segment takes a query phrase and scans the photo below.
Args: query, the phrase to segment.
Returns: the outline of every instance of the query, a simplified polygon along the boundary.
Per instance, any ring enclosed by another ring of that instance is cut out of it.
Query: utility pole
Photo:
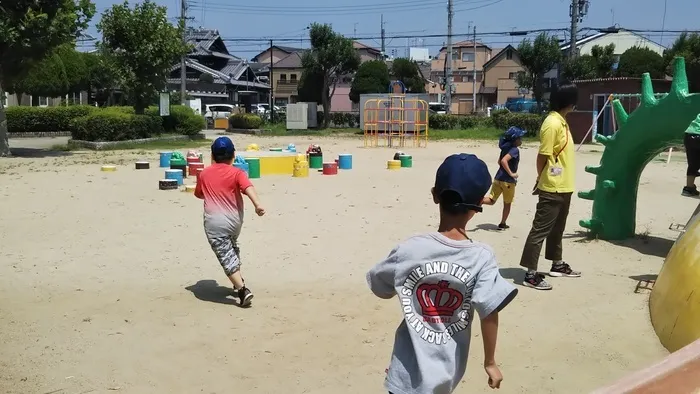
[[[571,20],[570,41],[569,58],[573,60],[576,56],[577,49],[576,47],[577,35],[579,16],[579,0],[572,0],[571,8],[570,12]]]
[[[273,51],[273,41],[271,38],[269,42],[270,44],[270,64],[269,66],[270,70],[269,74],[270,92],[269,96],[270,116],[270,122],[273,122],[274,114],[274,85],[273,76],[274,70],[273,55],[272,57]]]
[[[381,27],[381,50],[383,58],[384,59],[386,59],[386,55],[385,38],[385,32],[384,25],[383,14],[381,14],[381,21],[380,19]]]
[[[453,51],[452,44],[452,30],[453,8],[453,0],[448,0],[447,10],[448,14],[447,37],[447,47],[445,73],[445,97],[446,113],[450,115],[451,111],[452,97],[451,98],[452,90],[452,55]]]
[[[186,54],[181,57],[180,88],[181,104],[186,105],[187,104],[186,99],[187,96],[186,91]],[[187,41],[187,0],[181,0],[181,22],[183,29],[183,33],[182,40],[185,45]]]
[[[473,82],[472,87],[473,91],[472,96],[472,112],[475,113],[477,109],[476,106],[476,77],[477,73],[476,64],[477,54],[476,31],[476,25],[473,28],[473,50],[474,54],[473,69]]]
[[[354,23],[354,28],[353,33],[354,31],[353,38],[357,38],[357,27],[358,23]]]

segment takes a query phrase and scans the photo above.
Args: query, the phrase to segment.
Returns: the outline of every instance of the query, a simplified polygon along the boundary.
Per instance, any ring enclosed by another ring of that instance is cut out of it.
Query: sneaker
[[[580,277],[582,272],[573,271],[567,263],[563,262],[558,264],[553,264],[550,270],[549,275],[553,277]]]
[[[552,286],[547,282],[545,280],[543,274],[537,273],[534,274],[526,273],[523,283],[524,286],[533,288],[539,290],[551,290]]]
[[[695,197],[700,196],[700,192],[698,191],[697,187],[689,187],[685,186],[687,187],[683,187],[682,192],[682,196],[691,197]]]
[[[246,287],[244,287],[239,290],[238,291],[238,296],[240,300],[240,306],[242,307],[246,307],[250,306],[253,296],[252,292]]]
[[[503,223],[500,223],[498,226],[498,230],[502,231],[510,228],[507,224]]]

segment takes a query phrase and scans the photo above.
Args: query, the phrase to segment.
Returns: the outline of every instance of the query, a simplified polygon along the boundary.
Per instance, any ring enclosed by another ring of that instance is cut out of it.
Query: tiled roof
[[[302,68],[302,57],[305,51],[301,51],[299,52],[295,52],[291,53],[272,65],[276,68]]]
[[[466,48],[475,46],[473,41],[466,40],[464,41],[460,41],[452,44],[453,48]],[[477,47],[484,47],[490,50],[491,48],[487,45],[477,41],[476,44]],[[443,46],[440,50],[440,52],[445,51],[447,47]]]
[[[240,62],[239,66],[243,69],[239,72],[234,69],[239,75],[236,77],[234,73],[226,73],[212,69],[197,62],[191,59],[186,59],[186,66],[201,72],[209,74],[214,78],[214,83],[219,84],[228,84],[240,86],[245,86],[263,88],[269,89],[270,85],[258,82],[240,81],[238,79],[247,68],[247,64],[244,62]],[[176,64],[170,69],[173,70],[179,68],[180,64]],[[234,74],[233,77],[229,74]]]
[[[303,51],[304,49],[295,47],[285,46],[274,45],[271,47],[266,49],[259,53],[255,56],[250,59],[255,61],[255,60],[263,54],[271,50],[271,48],[275,48],[280,50],[289,54],[296,52]]]
[[[188,29],[186,33],[186,39],[187,43],[193,46],[193,49],[189,56],[213,56],[231,59],[240,59],[226,52],[212,51],[211,47],[216,41],[221,39],[218,30],[208,29]]]
[[[370,52],[374,52],[378,54],[382,52],[379,49],[369,46],[358,41],[353,41],[353,48],[356,49],[366,49],[370,51]]]

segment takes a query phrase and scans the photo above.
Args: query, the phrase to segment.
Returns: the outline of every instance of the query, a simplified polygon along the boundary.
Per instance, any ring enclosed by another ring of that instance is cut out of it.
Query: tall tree
[[[66,73],[67,83],[67,90],[62,94],[74,93],[78,93],[83,90],[87,89],[89,75],[89,71],[85,62],[85,54],[77,51],[72,43],[62,45],[56,48],[55,52],[62,62]]]
[[[327,129],[330,119],[331,99],[334,94],[338,81],[344,76],[355,72],[360,64],[359,56],[353,47],[353,41],[333,31],[330,25],[314,23],[310,26],[309,33],[311,44],[311,50],[305,52],[302,58],[302,67],[307,73],[316,72],[323,76],[322,84],[313,88],[320,90],[321,102],[325,113],[323,127]]]
[[[350,100],[355,103],[359,103],[361,94],[380,93],[386,92],[390,83],[389,71],[385,62],[380,60],[368,61],[360,65],[353,79],[349,95]]]
[[[103,13],[101,20],[97,27],[102,34],[102,42],[98,43],[98,47],[113,60],[122,73],[122,83],[133,106],[136,114],[143,114],[145,109],[166,86],[166,79],[172,66],[188,51],[188,47],[182,42],[182,26],[175,26],[168,22],[166,7],[160,6],[149,0],[136,4],[132,10],[127,2],[114,6]]]
[[[649,48],[635,46],[625,51],[620,57],[619,63],[617,71],[618,75],[624,77],[632,77],[639,78],[643,74],[648,72],[652,78],[659,79],[665,77],[665,67],[663,57]]]
[[[664,61],[666,69],[666,73],[673,76],[673,59],[676,57],[682,57],[685,59],[686,69],[690,90],[694,92],[700,91],[700,33],[694,33],[690,34],[685,32],[678,37],[674,43],[668,50],[664,52]]]
[[[303,70],[298,83],[298,102],[308,102],[321,103],[323,99],[322,89],[324,78],[323,73],[315,70]]]
[[[0,97],[4,98],[3,86],[11,86],[16,78],[20,78],[26,73],[31,63],[42,59],[59,45],[75,40],[83,30],[87,28],[88,24],[95,12],[95,6],[88,0],[14,0],[10,2],[3,2],[0,6]],[[6,156],[10,154],[8,139],[6,117],[3,100],[0,100],[0,156]]]
[[[615,44],[612,43],[604,47],[597,45],[593,46],[591,50],[591,56],[594,58],[596,70],[596,78],[607,78],[612,77],[615,73],[613,67],[615,63]]]
[[[534,97],[538,104],[541,104],[544,92],[543,79],[545,74],[554,68],[561,59],[561,52],[558,39],[554,36],[550,36],[545,33],[541,33],[532,41],[526,39],[521,42],[518,47],[518,51],[521,61],[526,72],[518,75],[516,81],[519,87],[524,88],[531,89]]]
[[[394,60],[392,64],[391,75],[396,79],[402,81],[408,92],[415,93],[425,93],[425,81],[416,62],[405,58],[399,58]]]
[[[562,61],[562,75],[565,79],[570,80],[592,79],[597,77],[597,69],[596,60],[590,55],[581,55],[571,59],[566,59]]]
[[[95,102],[100,106],[113,105],[112,99],[113,93],[119,83],[120,77],[119,71],[114,62],[108,55],[99,52],[93,53],[84,53],[83,57],[88,73],[88,78],[86,90],[93,93]]]
[[[23,94],[28,94],[33,96],[54,97],[59,97],[68,93],[69,85],[65,66],[62,59],[56,50],[44,59],[30,66],[26,74],[19,78],[13,80],[12,84],[7,87],[7,91],[12,94],[16,94],[20,101]]]

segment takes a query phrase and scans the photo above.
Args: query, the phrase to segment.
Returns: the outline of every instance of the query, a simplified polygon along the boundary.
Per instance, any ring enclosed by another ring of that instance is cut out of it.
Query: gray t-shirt
[[[517,293],[516,289],[502,278],[498,270],[494,252],[488,245],[470,240],[456,241],[435,232],[412,237],[395,247],[386,259],[375,266],[367,274],[368,285],[375,295],[382,298],[390,298],[398,294],[404,317],[396,332],[393,352],[385,383],[385,388],[394,394],[451,394],[466,372],[474,308],[484,318],[507,305]]]

